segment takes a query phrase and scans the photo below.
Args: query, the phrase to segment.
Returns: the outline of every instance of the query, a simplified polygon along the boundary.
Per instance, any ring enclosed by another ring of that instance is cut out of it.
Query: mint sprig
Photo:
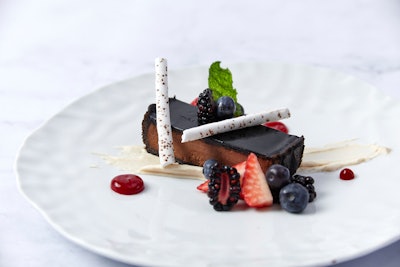
[[[228,96],[232,97],[235,102],[237,102],[237,92],[235,88],[233,88],[233,84],[232,75],[231,71],[228,68],[224,69],[220,67],[220,61],[215,61],[217,62],[212,63],[209,69],[208,86],[212,91],[214,100],[216,100],[222,96]]]
[[[234,101],[236,105],[236,109],[235,116],[243,115],[243,110],[241,106],[237,101],[237,90],[233,86],[233,82],[232,75],[231,71],[227,68],[225,69],[220,66],[221,61],[217,61],[212,63],[209,69],[208,86],[212,91],[213,99],[216,101],[219,97],[223,96],[227,96],[231,97]]]

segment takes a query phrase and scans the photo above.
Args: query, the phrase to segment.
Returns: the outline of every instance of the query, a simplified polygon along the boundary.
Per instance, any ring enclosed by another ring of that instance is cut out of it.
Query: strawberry
[[[254,153],[250,153],[247,159],[246,164],[244,176],[242,184],[242,193],[244,200],[248,206],[258,208],[271,206],[273,203],[273,198],[264,174],[258,161],[257,157]]]
[[[263,125],[277,130],[283,132],[287,134],[289,131],[287,127],[284,123],[278,121],[274,121],[272,122],[268,122],[263,124]]]
[[[245,171],[245,166],[246,168],[247,161],[242,161],[244,162],[237,163],[237,164],[233,166],[237,171],[240,175],[240,183],[242,186],[243,180],[243,179]],[[240,199],[243,199],[244,198],[241,190],[240,195]]]
[[[246,161],[244,161],[239,163],[238,163],[232,167],[236,168],[236,169],[240,175],[240,182],[241,184],[244,176],[246,164]]]
[[[193,106],[197,106],[198,98],[197,96],[195,99],[194,98],[190,104]]]
[[[198,186],[197,185],[197,189],[205,193],[209,192],[208,191],[208,188],[209,180],[207,180],[201,184]]]

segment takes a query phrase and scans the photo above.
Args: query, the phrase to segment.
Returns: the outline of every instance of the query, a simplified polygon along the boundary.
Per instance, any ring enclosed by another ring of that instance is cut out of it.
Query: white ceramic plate
[[[293,116],[286,122],[292,134],[305,135],[307,146],[317,146],[358,137],[358,142],[373,143],[393,148],[390,154],[353,167],[357,179],[350,181],[340,181],[337,172],[313,174],[319,197],[300,215],[289,214],[278,207],[263,210],[240,209],[230,212],[215,212],[209,204],[206,196],[195,189],[199,181],[147,176],[142,175],[147,187],[143,193],[133,196],[119,195],[110,190],[109,185],[112,178],[122,172],[104,164],[91,152],[117,153],[116,146],[141,144],[141,119],[148,105],[154,101],[154,74],[148,74],[103,88],[78,100],[53,117],[25,141],[16,163],[20,189],[56,230],[72,241],[92,251],[119,261],[140,265],[163,266],[292,266],[327,265],[359,256],[381,247],[400,237],[400,199],[397,192],[400,187],[400,175],[396,168],[399,163],[399,129],[400,105],[372,87],[352,77],[321,68],[275,63],[246,63],[229,66],[233,74],[234,84],[239,92],[239,100],[249,114],[266,108],[289,107]],[[170,95],[189,102],[207,86],[208,66],[174,71],[170,65]]]

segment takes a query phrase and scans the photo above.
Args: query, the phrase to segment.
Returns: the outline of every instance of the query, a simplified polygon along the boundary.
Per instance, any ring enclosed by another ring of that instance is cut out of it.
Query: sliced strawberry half
[[[197,96],[195,99],[194,98],[190,104],[193,106],[197,106],[198,98]]]
[[[275,121],[273,122],[268,122],[263,124],[263,125],[277,130],[283,132],[287,134],[289,131],[287,126],[283,123],[279,121]]]
[[[241,184],[244,176],[246,165],[246,161],[242,161],[244,162],[237,163],[236,165],[232,166],[237,170],[240,175],[240,182]]]
[[[246,164],[244,176],[242,183],[242,188],[241,192],[244,200],[248,206],[258,208],[271,206],[273,203],[273,198],[265,177],[265,175],[262,170],[256,155],[254,153],[250,153],[247,159]]]
[[[205,193],[209,192],[208,191],[208,188],[209,180],[206,180],[206,181],[197,186],[197,189]]]
[[[240,175],[240,183],[242,186],[243,181],[244,173],[245,175],[245,170],[247,162],[248,161],[242,161],[244,162],[237,163],[237,164],[233,166],[238,172]],[[242,192],[241,190],[240,195],[240,199],[244,199]]]

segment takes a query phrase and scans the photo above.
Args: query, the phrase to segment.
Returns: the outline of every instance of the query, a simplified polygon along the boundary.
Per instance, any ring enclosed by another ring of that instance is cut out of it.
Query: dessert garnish
[[[221,165],[216,161],[212,159],[207,160],[203,167],[203,174],[207,180],[196,186],[198,190],[207,194],[210,198],[210,204],[218,211],[227,211],[232,209],[242,199],[249,208],[262,208],[271,206],[275,203],[280,204],[283,209],[292,213],[300,213],[305,209],[309,202],[313,202],[316,197],[316,193],[314,185],[314,180],[311,176],[291,175],[287,168],[279,164],[275,164],[269,167],[266,173],[262,171],[257,158],[253,153],[250,153],[246,161],[237,164],[233,166],[223,166],[222,168],[233,174],[232,176],[226,175],[221,177]]]
[[[209,88],[207,88],[196,98],[191,102],[191,104],[198,107],[198,119],[199,125],[239,116],[244,115],[244,108],[237,101],[237,92],[233,85],[232,74],[228,68],[224,69],[220,67],[220,62],[218,61],[212,63],[209,69],[209,73],[208,82]]]
[[[273,203],[273,197],[271,193],[270,189],[265,178],[265,174],[263,172],[256,156],[254,153],[250,153],[246,162],[245,171],[242,180],[242,192],[243,198],[246,204],[250,207],[254,207],[259,208],[271,206]]]
[[[113,178],[110,185],[112,190],[120,194],[129,195],[137,194],[143,191],[145,186],[143,181],[139,176],[131,174],[123,174],[117,176]]]
[[[213,167],[217,165],[218,165],[218,161],[217,161],[213,159],[209,159],[205,161],[203,165],[202,172],[203,174],[206,179],[210,179],[211,176],[213,171],[212,170]]]
[[[194,106],[197,106],[198,110],[197,113],[198,121],[199,125],[201,125],[217,121],[216,106],[216,104],[213,98],[211,90],[207,88],[201,93],[200,94]]]
[[[270,167],[266,173],[266,179],[269,186],[271,190],[275,203],[279,203],[280,199],[280,193],[281,189],[291,183],[298,183],[307,189],[309,194],[309,202],[311,202],[317,197],[316,192],[314,186],[314,179],[310,176],[305,176],[298,174],[291,175],[287,168],[279,164],[275,164]]]
[[[163,167],[159,164],[155,164],[151,165],[145,165],[141,167],[138,171],[139,173],[146,174],[165,176],[180,178],[202,179],[204,178],[202,175],[202,171],[200,167],[192,166],[184,164],[173,164],[166,166],[168,167]]]
[[[345,168],[341,170],[339,175],[340,179],[345,180],[351,180],[355,178],[354,172],[350,169],[349,168]]]
[[[322,147],[305,147],[303,158],[300,169],[303,171],[335,171],[347,166],[359,164],[370,160],[380,155],[384,155],[390,152],[389,148],[373,144],[362,144],[353,139],[329,144]]]
[[[237,100],[237,90],[233,86],[233,80],[231,71],[227,68],[221,68],[220,61],[217,61],[212,63],[209,69],[208,83],[208,87],[212,90],[212,94],[214,101],[218,101],[219,98],[224,97],[228,97],[232,99],[235,103],[235,107],[234,116],[239,116],[244,114],[244,110]]]
[[[213,207],[217,211],[227,211],[231,209],[238,201],[240,197],[241,188],[240,181],[240,175],[236,169],[229,166],[221,166],[218,164],[216,164],[211,167],[211,171],[209,177],[208,189],[207,194],[209,198],[209,202]]]
[[[313,202],[313,201],[317,196],[314,185],[314,179],[310,176],[305,176],[297,174],[296,174],[291,177],[291,182],[294,183],[298,183],[305,187],[308,191],[309,195],[309,202]]]
[[[304,211],[309,201],[309,194],[306,188],[300,184],[296,183],[292,183],[287,185],[280,190],[279,197],[281,207],[285,210],[292,213],[300,213]]]
[[[287,108],[277,109],[279,110],[268,111],[252,114],[239,116],[234,118],[229,119],[225,119],[220,121],[208,123],[195,127],[184,130],[182,136],[182,143],[200,139],[204,138],[218,134],[232,131],[249,127],[258,126],[266,122],[276,121],[281,119],[290,118],[290,113]]]
[[[275,164],[271,166],[270,166],[267,171],[265,176],[268,184],[271,190],[275,204],[279,202],[279,193],[282,188],[291,182],[291,178],[290,171],[285,167],[279,164]]]
[[[287,126],[283,123],[279,121],[275,121],[271,122],[267,122],[263,124],[264,126],[268,127],[281,131],[285,133],[289,133],[289,130]]]
[[[171,126],[169,105],[168,84],[167,61],[165,58],[155,58],[155,78],[156,100],[157,125],[158,141],[159,157],[161,166],[164,167],[169,165],[176,162],[175,161],[173,146],[172,133]]]
[[[221,96],[216,102],[216,115],[219,120],[222,120],[231,118],[235,115],[236,109],[236,105],[234,101],[231,97],[227,96]]]

